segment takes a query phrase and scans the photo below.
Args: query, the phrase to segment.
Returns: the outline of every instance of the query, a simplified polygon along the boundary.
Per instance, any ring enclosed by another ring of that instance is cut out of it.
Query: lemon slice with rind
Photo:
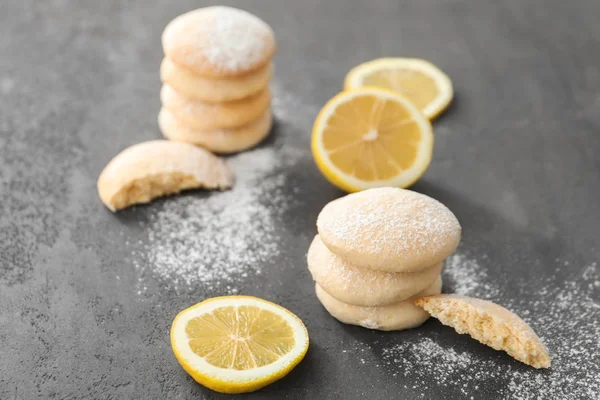
[[[176,357],[184,369],[199,383],[213,390],[224,393],[244,393],[257,390],[285,376],[302,360],[308,349],[309,341],[307,330],[301,320],[287,309],[270,302],[255,297],[243,296],[225,296],[206,300],[179,313],[172,324],[171,333],[171,344]]]
[[[408,98],[420,109],[427,118],[433,119],[446,109],[453,97],[453,89],[451,80],[444,72],[430,62],[421,59],[411,58],[381,58],[361,64],[350,70],[345,79],[345,88],[348,89],[367,86],[381,87],[396,91]]]
[[[388,186],[404,188],[414,183],[425,171],[430,164],[434,140],[430,122],[411,101],[394,91],[372,87],[366,87],[344,91],[337,95],[324,106],[316,119],[313,129],[311,147],[316,164],[325,177],[332,183],[345,191],[354,192],[371,188]]]

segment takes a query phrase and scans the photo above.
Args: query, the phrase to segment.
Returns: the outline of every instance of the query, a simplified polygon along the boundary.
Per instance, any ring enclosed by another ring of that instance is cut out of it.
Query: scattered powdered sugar
[[[457,352],[453,349],[446,349],[430,338],[425,337],[417,342],[410,342],[408,341],[397,344],[389,348],[384,348],[382,352],[385,365],[389,365],[410,362],[410,363],[419,362],[419,368],[425,369],[430,371],[439,365],[443,365],[445,370],[449,373],[441,374],[437,380],[441,384],[446,384],[453,374],[470,367],[473,361],[467,354]]]
[[[232,190],[221,192],[211,192],[201,197],[193,195],[171,198],[155,213],[151,215],[148,225],[148,242],[144,250],[146,261],[136,263],[142,280],[147,273],[162,281],[167,286],[178,290],[192,285],[208,290],[227,288],[229,292],[235,292],[238,279],[243,280],[250,274],[260,274],[262,265],[279,253],[274,224],[284,210],[289,198],[284,191],[285,177],[283,169],[297,160],[300,153],[292,149],[278,149],[270,147],[243,153],[229,159],[228,164],[235,171],[236,181]]]
[[[423,388],[425,398],[442,391],[450,397],[481,398],[542,399],[598,399],[600,392],[600,382],[598,368],[600,361],[600,305],[598,301],[600,289],[596,283],[600,280],[600,272],[596,263],[584,267],[580,276],[557,285],[556,276],[543,282],[543,289],[534,294],[535,300],[523,304],[516,300],[509,304],[503,304],[530,323],[549,347],[552,358],[552,367],[548,370],[538,370],[516,363],[507,366],[501,359],[506,356],[498,352],[497,357],[481,355],[467,347],[453,348],[444,339],[448,332],[419,332],[417,340],[405,340],[382,350],[383,365],[395,376],[404,376],[409,388]],[[502,289],[490,281],[487,274],[477,261],[457,253],[449,259],[444,274],[449,291],[477,297],[491,298],[502,297]]]
[[[316,114],[318,110],[309,109],[306,104],[299,99],[289,91],[285,89],[283,84],[275,76],[270,86],[273,94],[272,103],[271,105],[274,113],[281,119],[288,123],[292,123],[292,125],[305,125],[306,121],[310,121]]]
[[[477,260],[471,259],[460,253],[456,253],[446,259],[443,271],[444,281],[447,286],[452,288],[452,292],[454,293],[486,299],[495,299],[499,294],[499,286],[491,282],[485,269],[481,267]]]
[[[278,117],[278,120],[284,123],[288,126],[296,130],[300,130],[304,132],[311,129],[312,125],[310,125],[319,111],[319,107],[310,104],[310,101],[305,100],[292,90],[286,87],[285,81],[281,79],[275,74],[270,86],[273,94],[271,106],[274,114]],[[277,67],[274,71],[277,72]],[[305,142],[302,143],[305,147]]]
[[[272,54],[274,50],[274,42],[273,33],[269,25],[254,15],[243,10],[222,6],[215,6],[195,10],[178,17],[169,24],[165,31],[165,50],[166,54],[180,53],[184,58],[187,65],[201,70],[208,67],[218,73],[234,74],[249,71],[264,64]]]

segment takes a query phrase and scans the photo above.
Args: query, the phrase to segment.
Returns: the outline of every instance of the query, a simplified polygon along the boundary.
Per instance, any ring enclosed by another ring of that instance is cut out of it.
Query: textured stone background
[[[323,204],[341,194],[322,179],[312,162],[308,144],[313,120],[320,106],[339,90],[346,70],[363,61],[380,56],[405,55],[427,58],[440,66],[452,77],[457,95],[451,109],[435,124],[436,144],[433,165],[414,189],[438,198],[456,213],[465,230],[461,249],[490,262],[489,276],[505,288],[498,301],[516,297],[535,300],[538,278],[557,273],[557,282],[577,275],[583,266],[599,260],[600,184],[600,23],[600,3],[594,0],[420,1],[278,1],[227,1],[261,16],[273,26],[280,44],[275,81],[281,95],[293,95],[300,108],[284,110],[269,146],[289,146],[304,152],[295,166],[288,167],[286,188],[297,188],[297,204],[278,225],[280,254],[272,263],[280,268],[239,284],[240,292],[260,295],[292,309],[307,323],[313,344],[305,361],[287,378],[252,396],[256,398],[401,398],[482,397],[501,397],[502,381],[456,391],[432,383],[414,388],[385,368],[374,368],[382,343],[410,340],[420,332],[383,334],[338,324],[318,305],[305,264],[305,252],[315,231],[314,221]],[[169,346],[168,331],[175,313],[208,295],[199,290],[177,293],[149,277],[147,290],[139,296],[130,242],[145,241],[144,220],[162,201],[114,215],[107,211],[96,196],[95,181],[103,166],[124,146],[160,136],[156,123],[159,101],[160,34],[165,24],[177,14],[206,4],[195,1],[4,0],[0,8],[0,393],[1,399],[155,399],[226,398],[197,386],[176,363]],[[424,326],[425,332],[445,332],[442,343],[532,374],[536,373],[502,355],[450,332],[433,320]],[[352,350],[367,342],[373,350],[368,356]],[[556,259],[569,260],[569,264],[556,272]]]

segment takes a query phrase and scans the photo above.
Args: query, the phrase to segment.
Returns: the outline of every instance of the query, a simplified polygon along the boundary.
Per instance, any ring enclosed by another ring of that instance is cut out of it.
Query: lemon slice
[[[431,161],[434,140],[430,122],[411,101],[394,91],[371,87],[365,87],[342,92],[329,101],[321,110],[314,124],[311,144],[313,156],[319,169],[330,182],[349,193],[376,187],[390,186],[404,188],[410,186],[425,172]]]
[[[453,97],[452,83],[448,76],[436,66],[425,60],[410,58],[382,58],[361,64],[352,69],[345,78],[345,89],[367,86],[373,86],[385,88],[397,91],[412,101],[423,113],[428,119],[433,119],[446,109]]]
[[[301,320],[287,309],[270,302],[258,298],[246,296],[228,296],[208,299],[179,313],[172,324],[171,333],[171,342],[176,358],[185,370],[199,383],[213,390],[224,393],[244,393],[257,390],[285,376],[302,360],[308,349],[309,341],[307,330]]]

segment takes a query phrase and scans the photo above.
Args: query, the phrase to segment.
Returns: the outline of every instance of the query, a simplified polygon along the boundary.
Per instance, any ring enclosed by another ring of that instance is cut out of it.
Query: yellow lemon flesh
[[[309,341],[307,330],[301,320],[287,309],[270,302],[258,298],[246,296],[227,296],[209,299],[195,305],[179,313],[172,324],[171,333],[171,344],[176,357],[184,369],[199,383],[213,390],[223,393],[244,393],[257,390],[287,375],[304,357],[308,349]]]
[[[368,86],[385,88],[396,91],[408,98],[420,109],[427,118],[432,119],[436,117],[447,108],[453,97],[453,90],[452,83],[448,76],[436,66],[425,60],[410,58],[382,58],[361,64],[354,68],[347,74],[344,85],[346,89]]]
[[[344,91],[337,95],[324,106],[314,124],[311,144],[313,156],[318,167],[323,174],[331,183],[348,192],[353,192],[371,188],[388,186],[405,188],[417,181],[430,164],[433,147],[433,136],[430,122],[413,103],[397,92],[373,87],[366,87]]]

